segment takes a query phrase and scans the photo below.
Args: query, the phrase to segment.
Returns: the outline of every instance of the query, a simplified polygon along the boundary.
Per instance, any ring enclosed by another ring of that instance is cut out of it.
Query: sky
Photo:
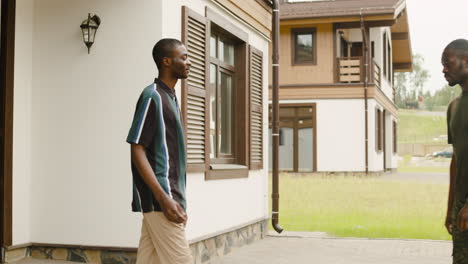
[[[433,92],[443,87],[446,83],[442,73],[441,58],[441,54],[446,45],[457,38],[463,38],[468,39],[468,0],[406,0],[409,20],[409,28],[413,54],[417,53],[422,54],[425,60],[423,67],[427,69],[431,76],[426,84],[424,89]]]

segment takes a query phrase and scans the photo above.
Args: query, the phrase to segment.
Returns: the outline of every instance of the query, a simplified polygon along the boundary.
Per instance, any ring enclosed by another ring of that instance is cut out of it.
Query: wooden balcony
[[[362,57],[337,57],[338,72],[337,73],[338,77],[337,79],[339,83],[363,83],[365,76],[365,70]],[[369,81],[374,83],[378,89],[381,87],[381,70],[378,64],[372,59],[371,67],[372,65],[372,73],[369,79]]]
[[[378,64],[377,64],[374,59],[372,62],[373,68],[373,82],[374,82],[376,87],[380,89],[381,87],[381,70]]]
[[[338,68],[338,83],[358,83],[363,82],[364,74],[362,57],[341,57],[336,59],[339,61],[337,62]]]

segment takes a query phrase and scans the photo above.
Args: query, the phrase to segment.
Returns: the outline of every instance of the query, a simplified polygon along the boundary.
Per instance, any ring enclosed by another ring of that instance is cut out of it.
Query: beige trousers
[[[190,248],[186,239],[185,232],[185,228],[183,224],[179,224],[169,221],[162,212],[151,212],[149,213],[144,213],[140,240],[139,245],[136,264],[191,264],[192,260]]]

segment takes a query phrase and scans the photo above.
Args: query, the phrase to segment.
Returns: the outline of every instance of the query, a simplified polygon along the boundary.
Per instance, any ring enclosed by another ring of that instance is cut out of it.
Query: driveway
[[[317,264],[408,264],[422,263],[429,264],[444,264],[451,263],[451,254],[452,246],[451,242],[445,241],[417,240],[379,239],[337,238],[332,238],[310,235],[303,235],[287,234],[280,236],[269,236],[265,239],[248,246],[238,249],[217,262],[221,264],[306,264],[312,263]]]
[[[378,176],[382,179],[392,181],[414,181],[424,183],[435,183],[448,184],[449,182],[449,174],[447,173],[425,173],[427,172],[421,173],[422,172],[414,173],[409,173],[395,172],[397,173],[385,174],[381,175],[383,176]]]

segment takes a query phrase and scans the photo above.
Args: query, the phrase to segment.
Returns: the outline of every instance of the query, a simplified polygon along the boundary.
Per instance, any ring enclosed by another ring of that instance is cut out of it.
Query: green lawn
[[[398,172],[415,173],[447,173],[448,176],[449,170],[449,166],[450,159],[448,158],[431,158],[431,160],[438,162],[440,162],[440,164],[431,164],[434,166],[428,166],[427,164],[423,165],[419,164],[415,164],[411,162],[411,156],[407,155],[405,155],[402,160],[398,162]]]
[[[398,168],[398,172],[415,173],[447,173],[448,176],[449,171],[449,167],[429,167],[411,166],[399,165]]]
[[[400,110],[398,116],[399,114],[398,135],[398,143],[428,143],[432,144],[436,143],[446,144],[446,139],[439,142],[432,140],[442,135],[447,135],[446,116],[429,116],[417,115],[415,111],[407,110]]]
[[[444,184],[427,184],[404,181],[400,182],[386,181],[376,178],[368,177],[352,177],[332,176],[328,177],[310,176],[298,176],[287,174],[280,174],[280,224],[288,231],[323,231],[338,237],[396,238],[427,239],[446,240],[450,238],[443,225],[445,215],[448,185]]]

